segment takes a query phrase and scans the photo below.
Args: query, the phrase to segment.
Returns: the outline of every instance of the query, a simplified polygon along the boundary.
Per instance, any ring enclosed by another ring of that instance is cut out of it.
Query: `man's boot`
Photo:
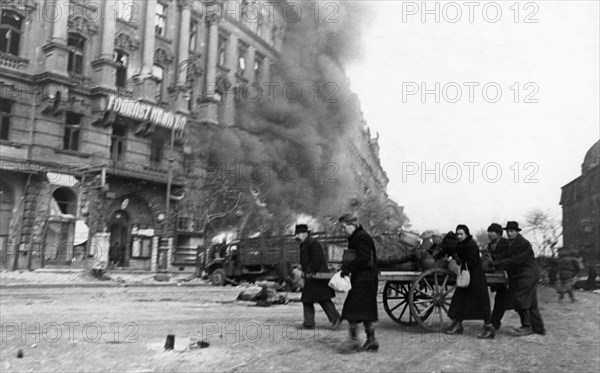
[[[375,352],[378,351],[379,346],[378,342],[375,337],[375,334],[374,329],[368,329],[367,331],[366,329],[367,340],[360,350],[361,351]]]
[[[357,335],[358,331],[358,324],[350,324],[349,331],[349,339],[344,342],[340,347],[340,353],[349,353],[358,352],[360,347]]]
[[[484,326],[484,330],[479,336],[478,334],[477,338],[482,339],[494,339],[496,334],[496,329],[491,325],[493,324],[487,324]]]

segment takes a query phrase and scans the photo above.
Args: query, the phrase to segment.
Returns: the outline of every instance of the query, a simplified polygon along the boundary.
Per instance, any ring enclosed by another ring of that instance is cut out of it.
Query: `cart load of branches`
[[[416,260],[415,255],[419,249],[420,245],[422,241],[418,234],[403,231],[395,234],[386,234],[378,235],[373,237],[375,244],[377,256],[377,262],[378,268],[386,268]]]

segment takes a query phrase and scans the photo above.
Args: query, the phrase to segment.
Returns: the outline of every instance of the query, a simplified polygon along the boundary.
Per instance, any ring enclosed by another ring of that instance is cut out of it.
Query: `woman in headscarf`
[[[484,332],[478,336],[480,338],[491,339],[495,337],[495,331],[491,323],[490,304],[487,283],[481,260],[478,246],[471,235],[468,226],[460,224],[456,228],[456,236],[459,242],[455,245],[450,245],[445,247],[443,253],[453,257],[462,270],[468,270],[470,275],[470,282],[467,288],[457,287],[453,295],[448,313],[449,317],[453,319],[453,325],[445,332],[448,334],[463,334],[463,328],[462,322],[465,320],[474,320],[479,319],[484,321]]]
[[[339,222],[348,237],[348,249],[355,255],[342,263],[341,276],[344,277],[349,275],[352,287],[345,300],[341,317],[349,322],[349,340],[342,345],[343,352],[378,351],[379,344],[375,336],[374,322],[378,320],[377,305],[378,280],[377,259],[374,241],[358,222],[358,218],[352,214],[346,214],[339,218]],[[360,347],[357,334],[359,323],[363,323],[367,339],[364,345]]]

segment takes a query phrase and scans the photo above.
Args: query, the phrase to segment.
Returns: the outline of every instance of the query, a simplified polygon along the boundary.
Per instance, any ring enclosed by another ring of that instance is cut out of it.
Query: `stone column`
[[[68,76],[67,67],[68,58],[67,41],[67,35],[69,12],[69,2],[62,0],[49,0],[48,6],[45,8],[44,15],[48,19],[48,23],[51,27],[50,40],[42,48],[45,55],[45,66],[46,70],[64,76]]]
[[[116,68],[113,59],[115,45],[116,27],[116,12],[117,0],[105,0],[102,12],[102,28],[100,40],[100,47],[97,59],[92,62],[94,81],[106,88],[115,88]]]
[[[231,86],[225,93],[224,100],[221,105],[224,105],[223,116],[221,122],[226,125],[229,126],[233,125],[236,117],[236,107],[235,98],[236,92],[234,88],[237,87],[237,80],[236,76],[238,67],[238,38],[236,34],[231,34],[227,51],[227,68],[229,68],[228,76]],[[246,74],[249,67],[250,66],[246,66]]]
[[[181,14],[181,22],[179,30],[178,66],[178,73],[177,86],[184,86],[187,78],[187,73],[189,53],[190,28],[191,16],[191,11],[189,7],[188,2],[184,0],[185,1],[180,2]]]
[[[218,54],[218,42],[219,38],[218,21],[219,17],[215,14],[211,14],[208,18],[209,26],[209,34],[206,71],[206,97],[210,99],[214,98],[216,77],[216,70]]]
[[[99,58],[112,61],[113,60],[114,44],[116,33],[116,16],[117,0],[104,0],[104,8],[102,13],[103,17],[102,21],[101,48]]]
[[[191,11],[189,1],[184,0],[179,2],[179,6],[181,12],[179,32],[179,39],[177,64],[177,80],[176,89],[178,90],[177,95],[177,107],[179,111],[188,112],[188,103],[186,99],[187,88],[186,86],[189,64],[189,49],[190,33]]]
[[[142,55],[142,62],[140,71],[137,75],[133,77],[138,87],[138,97],[150,101],[154,101],[155,99],[156,82],[152,78],[152,71],[154,63],[155,45],[155,22],[156,0],[146,0],[141,3],[145,4],[143,21],[144,20],[143,30]]]
[[[155,22],[156,4],[156,0],[146,0],[144,2],[146,6],[145,11],[144,34],[142,61],[142,77],[145,78],[152,75],[152,68],[154,64],[155,42]]]
[[[52,18],[49,20],[52,25],[52,31],[51,42],[61,44],[67,44],[67,29],[69,14],[69,1],[61,0],[50,0],[48,9],[52,9]]]

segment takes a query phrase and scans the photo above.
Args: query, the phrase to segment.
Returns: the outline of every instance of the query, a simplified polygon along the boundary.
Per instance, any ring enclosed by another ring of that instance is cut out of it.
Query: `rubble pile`
[[[236,300],[249,301],[255,301],[257,306],[261,306],[265,307],[274,304],[287,304],[288,300],[285,294],[278,293],[277,290],[278,285],[276,283],[264,282],[264,283],[253,285],[241,291]]]
[[[392,235],[388,234],[384,235],[379,235],[372,237],[375,243],[377,256],[377,262],[378,268],[384,268],[408,262],[415,258],[415,255],[421,244],[421,240],[419,236],[413,233],[407,232],[400,232],[402,233]]]

